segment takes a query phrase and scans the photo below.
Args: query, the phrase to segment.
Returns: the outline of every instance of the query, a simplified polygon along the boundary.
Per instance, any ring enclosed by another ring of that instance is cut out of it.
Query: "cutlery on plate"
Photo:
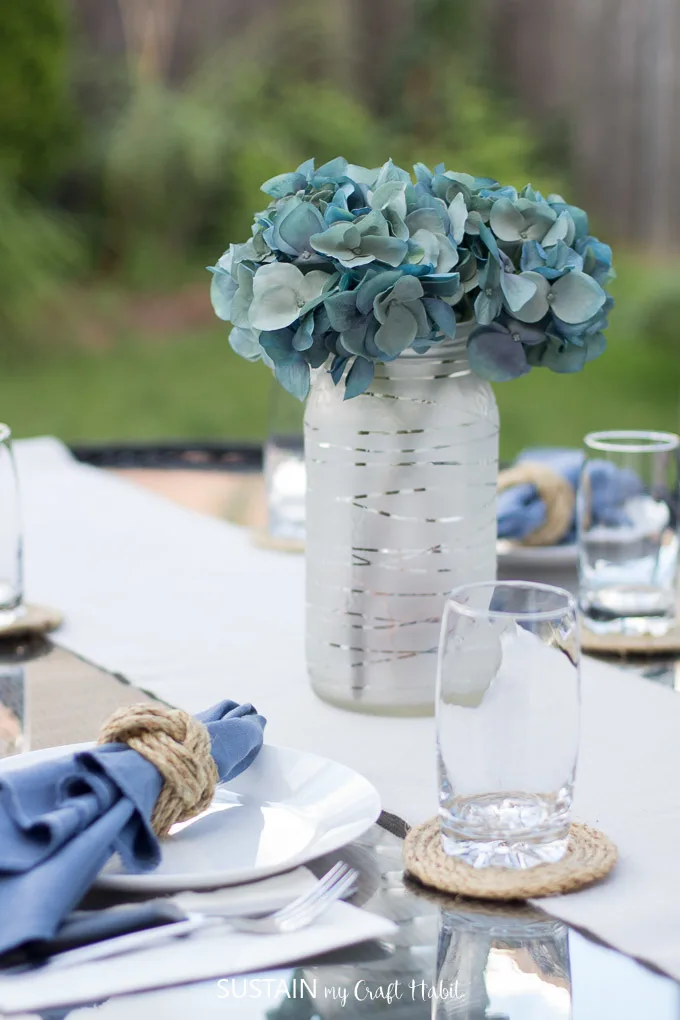
[[[202,928],[226,924],[232,930],[249,934],[284,934],[302,929],[318,918],[335,902],[351,894],[359,874],[340,861],[319,880],[310,890],[276,911],[250,916],[226,916],[216,912],[188,912],[184,916],[177,906],[163,903],[145,905],[147,926],[139,930],[139,920],[135,926],[136,930],[57,952],[28,964],[28,968],[37,963],[51,969],[71,966],[111,957],[157,945],[167,940],[185,936]],[[25,964],[14,970],[18,971],[27,969]]]

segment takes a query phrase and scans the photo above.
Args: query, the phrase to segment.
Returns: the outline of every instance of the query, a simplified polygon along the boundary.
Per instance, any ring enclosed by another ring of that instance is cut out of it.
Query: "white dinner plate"
[[[130,891],[170,892],[233,885],[281,873],[334,850],[357,838],[373,824],[380,812],[380,796],[369,781],[345,765],[309,753],[265,744],[253,764],[234,780],[219,785],[210,808],[195,818],[175,826],[162,844],[162,861],[152,873],[126,874],[117,855],[108,862],[95,883],[97,887]],[[77,744],[31,752],[0,761],[0,771],[87,749],[91,744]]]
[[[497,541],[497,554],[499,562],[512,566],[547,566],[564,567],[577,564],[577,547],[575,543],[551,546],[527,546],[504,539]]]

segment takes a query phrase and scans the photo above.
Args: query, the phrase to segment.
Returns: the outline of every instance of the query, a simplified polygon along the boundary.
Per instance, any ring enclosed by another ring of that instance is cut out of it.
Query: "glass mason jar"
[[[343,386],[335,387],[327,371],[317,373],[305,412],[306,504],[306,648],[308,669],[315,692],[327,701],[349,709],[380,714],[421,715],[433,712],[439,628],[446,595],[459,584],[496,579],[496,494],[498,463],[498,411],[490,384],[471,373],[466,354],[467,324],[455,340],[432,347],[426,355],[408,351],[393,362],[378,365],[368,392],[345,402]]]

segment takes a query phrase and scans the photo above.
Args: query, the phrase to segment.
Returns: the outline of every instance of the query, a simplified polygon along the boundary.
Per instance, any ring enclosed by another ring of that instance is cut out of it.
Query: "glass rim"
[[[648,453],[669,451],[680,447],[680,436],[674,433],[648,430],[607,430],[588,433],[584,439],[584,443],[588,448],[604,452]]]
[[[476,619],[485,619],[502,617],[515,620],[536,621],[549,621],[561,618],[567,613],[572,613],[578,621],[576,597],[564,588],[540,582],[518,580],[475,582],[458,586],[447,595],[446,606],[453,606],[459,614]],[[461,593],[486,588],[497,588],[526,589],[549,593],[563,599],[565,604],[561,608],[530,611],[523,611],[476,609],[457,600]]]
[[[0,443],[5,442],[12,438],[12,432],[10,427],[6,424],[0,422]]]

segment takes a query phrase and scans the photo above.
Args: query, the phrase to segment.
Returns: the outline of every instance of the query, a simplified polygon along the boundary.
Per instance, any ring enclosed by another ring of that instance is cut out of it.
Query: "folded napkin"
[[[32,941],[52,938],[65,915],[78,903],[112,853],[118,852],[128,871],[150,870],[160,862],[161,848],[151,826],[151,815],[164,781],[154,765],[124,744],[107,744],[88,750],[21,768],[11,768],[0,775],[0,954]],[[224,701],[196,717],[207,727],[211,742],[211,752],[222,782],[233,778],[250,765],[262,746],[265,721],[251,706]]]
[[[608,460],[591,461],[589,474],[592,523],[613,527],[627,522],[627,516],[624,506],[626,500],[642,492],[643,486],[638,476],[631,469],[620,469]],[[498,494],[498,538],[522,540],[545,525],[547,517],[546,506],[535,485],[528,483],[513,486]],[[577,487],[583,460],[583,451],[563,448],[528,448],[518,456],[516,463],[536,463],[546,466],[566,480],[575,492]],[[566,543],[575,541],[575,517],[573,513],[560,543]]]

